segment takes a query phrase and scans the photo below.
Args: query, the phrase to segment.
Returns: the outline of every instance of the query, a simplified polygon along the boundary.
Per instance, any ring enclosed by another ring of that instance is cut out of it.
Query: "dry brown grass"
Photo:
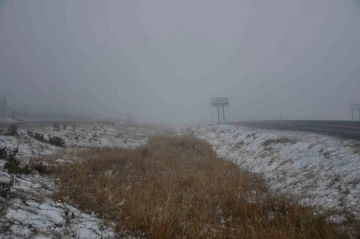
[[[267,191],[261,179],[249,173],[241,171],[236,164],[219,158],[205,141],[201,141],[190,135],[184,136],[157,135],[150,139],[145,147],[134,149],[115,149],[93,150],[80,156],[85,159],[59,166],[54,175],[60,179],[59,187],[55,197],[76,205],[82,209],[94,212],[103,218],[116,222],[117,230],[131,232],[136,235],[143,235],[147,238],[332,238],[349,238],[344,232],[337,229],[337,226],[327,222],[324,217],[314,215],[311,209],[303,207],[290,199],[271,196]]]

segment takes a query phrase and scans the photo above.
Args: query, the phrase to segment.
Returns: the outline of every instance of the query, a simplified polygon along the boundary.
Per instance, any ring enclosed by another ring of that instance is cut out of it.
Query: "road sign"
[[[220,98],[212,98],[211,101],[212,107],[217,107],[218,113],[218,121],[219,125],[221,123],[220,120],[220,115],[219,108],[222,107],[223,109],[223,121],[225,125],[225,114],[224,107],[230,106],[229,105],[229,98],[226,98],[222,97]]]
[[[211,103],[213,107],[222,106],[229,106],[229,98],[212,98],[211,101]]]
[[[360,104],[358,104],[350,103],[349,105],[352,112],[352,120],[354,120],[354,110],[359,110],[359,121],[360,119]]]
[[[350,103],[350,109],[355,110],[360,110],[360,104],[358,104]]]

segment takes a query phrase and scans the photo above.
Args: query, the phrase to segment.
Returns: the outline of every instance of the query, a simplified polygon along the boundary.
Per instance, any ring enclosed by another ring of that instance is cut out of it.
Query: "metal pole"
[[[218,114],[218,123],[220,126],[220,117],[219,110],[219,106],[217,106]]]
[[[222,105],[223,109],[223,121],[225,125],[225,116],[224,109],[224,105]]]
[[[353,109],[352,110],[352,122],[354,120]]]

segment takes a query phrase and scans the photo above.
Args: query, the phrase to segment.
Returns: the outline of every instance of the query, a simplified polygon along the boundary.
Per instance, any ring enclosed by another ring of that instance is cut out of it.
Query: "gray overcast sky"
[[[229,120],[264,119],[276,119],[280,114],[289,119],[349,119],[350,113],[348,106],[350,102],[360,103],[360,5],[358,0],[195,0],[143,0],[114,1],[82,0],[0,0],[0,96],[6,96],[14,109],[31,111],[66,112],[79,115],[102,116],[112,117],[125,115],[130,111],[138,120],[178,123],[192,123],[216,121],[216,110],[210,107],[210,97],[215,96],[230,96],[231,106],[227,109]]]

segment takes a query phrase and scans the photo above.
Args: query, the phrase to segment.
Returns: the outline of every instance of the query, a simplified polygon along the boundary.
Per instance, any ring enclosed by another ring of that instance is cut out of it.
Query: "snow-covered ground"
[[[345,210],[359,217],[360,213],[360,142],[346,141],[340,139],[308,133],[278,131],[250,129],[241,127],[224,125],[204,127],[193,130],[197,136],[210,142],[219,155],[235,161],[243,168],[263,175],[268,185],[275,192],[297,195],[302,203],[329,209],[336,209]],[[4,168],[5,161],[0,159],[0,183],[13,182],[7,198],[1,197],[4,193],[0,191],[0,238],[108,238],[117,237],[112,224],[103,222],[94,215],[89,215],[69,205],[51,199],[50,195],[53,191],[55,183],[51,178],[35,173],[19,175],[9,174]],[[127,126],[120,124],[116,125],[104,124],[78,124],[75,128],[68,126],[65,130],[60,124],[60,130],[55,130],[51,127],[33,128],[29,130],[45,135],[45,141],[54,135],[63,138],[66,145],[65,149],[41,142],[31,137],[25,129],[19,131],[19,136],[0,136],[0,149],[4,147],[11,149],[19,147],[18,158],[25,162],[32,158],[38,159],[45,155],[56,155],[58,163],[66,160],[66,156],[69,151],[90,147],[134,147],[144,144],[149,137],[158,131],[153,129]]]
[[[264,130],[225,125],[204,127],[193,130],[197,136],[210,142],[219,155],[235,161],[243,168],[253,172],[262,174],[271,190],[275,192],[295,195],[299,198],[301,203],[327,209],[335,209],[344,210],[351,213],[359,218],[360,214],[360,143],[355,141],[348,141],[326,136],[308,133]]]
[[[137,127],[126,126],[121,124],[114,125],[106,124],[94,124],[82,124],[84,125],[77,124],[75,129],[71,126],[67,126],[65,130],[61,124],[59,130],[54,130],[53,127],[43,127],[31,128],[30,130],[44,135],[46,139],[53,136],[58,136],[65,140],[66,149],[76,148],[97,147],[135,147],[145,143],[146,139],[156,131],[154,130]],[[19,151],[18,156],[30,156],[47,155],[64,151],[64,149],[39,141],[33,138],[28,134],[26,129],[21,129],[18,136],[0,136],[0,148],[6,147],[9,148],[14,148],[19,147]]]
[[[0,238],[10,239],[25,238],[85,238],[112,238],[116,236],[112,223],[105,223],[95,217],[97,216],[84,213],[69,205],[50,199],[50,195],[53,191],[54,187],[54,183],[52,179],[35,173],[19,175],[9,174],[4,168],[5,160],[0,159],[0,183],[12,183],[11,189],[6,198],[4,198],[4,191],[0,191]],[[43,134],[46,140],[52,136],[58,136],[65,140],[66,149],[50,145],[45,142],[41,142],[31,137],[26,130],[19,130],[19,136],[0,136],[0,149],[6,147],[9,149],[19,148],[18,158],[25,162],[32,158],[39,158],[39,156],[54,154],[59,155],[57,162],[63,161],[67,152],[88,147],[135,147],[144,144],[148,138],[157,131],[147,128],[126,126],[122,124],[113,125],[107,124],[78,124],[75,128],[68,126],[65,130],[61,125],[59,130],[55,130],[51,127],[37,128],[30,129],[31,131]],[[64,158],[60,157],[64,154]]]

